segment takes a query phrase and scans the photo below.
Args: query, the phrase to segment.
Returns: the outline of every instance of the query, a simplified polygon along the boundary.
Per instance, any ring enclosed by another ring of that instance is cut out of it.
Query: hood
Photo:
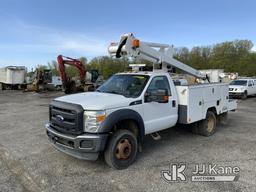
[[[56,98],[55,100],[58,101],[69,103],[78,104],[82,106],[85,110],[102,110],[114,108],[130,106],[129,105],[133,100],[134,102],[134,98],[127,98],[121,95],[107,93],[97,92],[84,92],[86,93],[81,93],[64,96]]]
[[[245,86],[239,85],[229,85],[229,88],[234,88],[241,89],[245,88]]]

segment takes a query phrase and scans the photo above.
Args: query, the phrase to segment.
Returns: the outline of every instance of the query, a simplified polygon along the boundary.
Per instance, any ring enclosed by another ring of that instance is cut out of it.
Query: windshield
[[[147,82],[149,78],[149,76],[145,75],[114,75],[95,91],[102,92],[116,94],[122,95],[126,97],[136,97],[140,95]]]
[[[229,84],[232,85],[239,85],[243,86],[247,85],[247,81],[245,80],[236,80],[234,81],[233,81]]]

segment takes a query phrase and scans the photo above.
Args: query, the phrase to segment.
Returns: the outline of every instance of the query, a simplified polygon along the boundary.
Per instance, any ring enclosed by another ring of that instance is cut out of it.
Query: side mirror
[[[166,89],[157,89],[159,90],[149,91],[151,92],[146,92],[145,97],[145,102],[153,102],[164,103],[168,103],[169,99],[168,90]]]

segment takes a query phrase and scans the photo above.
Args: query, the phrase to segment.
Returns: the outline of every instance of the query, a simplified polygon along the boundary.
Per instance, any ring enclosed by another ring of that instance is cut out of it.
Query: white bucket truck
[[[124,169],[133,163],[137,155],[138,149],[142,142],[145,135],[151,134],[155,139],[160,138],[158,131],[170,128],[178,124],[193,124],[195,133],[205,136],[209,136],[215,133],[217,120],[224,116],[231,110],[235,110],[237,106],[236,100],[229,100],[228,84],[222,83],[210,83],[181,86],[183,85],[176,86],[173,81],[171,76],[168,72],[168,67],[175,67],[197,78],[207,79],[206,75],[176,60],[172,56],[172,49],[169,45],[153,43],[142,42],[137,39],[131,34],[123,34],[119,43],[113,43],[109,46],[108,50],[111,55],[118,58],[126,55],[129,56],[143,59],[154,63],[154,70],[150,72],[144,71],[138,71],[119,73],[114,75],[94,92],[88,92],[60,97],[53,100],[50,104],[50,115],[49,123],[46,124],[46,131],[50,141],[56,148],[65,153],[80,159],[92,160],[96,160],[100,153],[104,154],[105,160],[111,167],[118,169]]]

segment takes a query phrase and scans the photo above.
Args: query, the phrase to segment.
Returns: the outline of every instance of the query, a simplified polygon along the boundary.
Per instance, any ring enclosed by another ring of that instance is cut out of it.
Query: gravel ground
[[[255,148],[256,144],[256,97],[249,98],[244,101],[239,100],[239,106],[237,111],[230,113],[228,124],[220,126],[216,134],[210,137],[204,137],[193,134],[182,127],[176,127],[160,132],[162,139],[158,141],[154,141],[151,137],[146,137],[142,152],[139,154],[135,163],[127,169],[119,171],[109,168],[105,163],[102,157],[98,160],[94,162],[79,160],[61,153],[51,146],[45,133],[44,125],[48,119],[48,104],[54,98],[63,94],[58,92],[50,93],[25,93],[18,91],[2,91],[0,95],[0,192],[11,191],[60,191],[64,192],[77,191],[233,191],[256,191],[256,152]],[[191,182],[192,171],[197,163],[210,163],[225,166],[237,166],[240,168],[239,179],[235,182]],[[161,177],[161,170],[168,170],[171,163],[182,163],[189,165],[186,171],[188,181],[167,183]]]

